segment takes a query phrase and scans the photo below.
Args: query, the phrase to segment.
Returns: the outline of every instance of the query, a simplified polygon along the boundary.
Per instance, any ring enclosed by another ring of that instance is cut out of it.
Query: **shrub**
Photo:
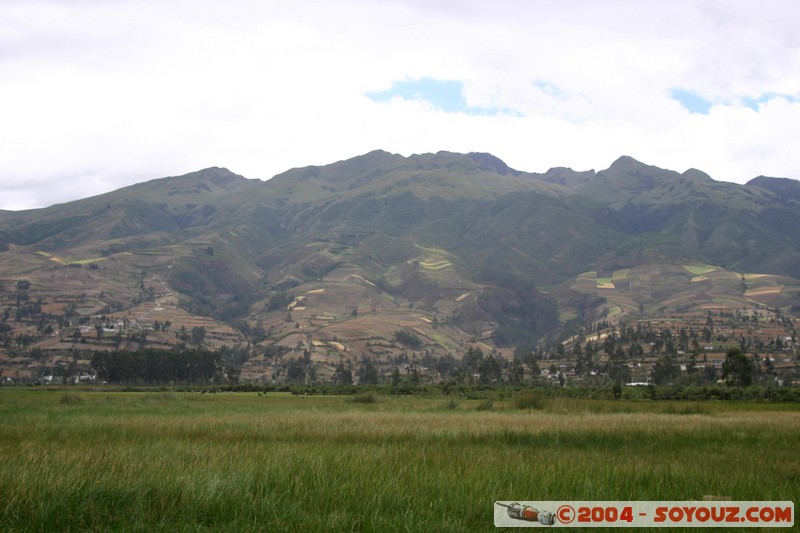
[[[486,399],[477,405],[476,410],[481,411],[492,411],[493,409],[493,403],[492,399]]]
[[[517,409],[531,409],[540,410],[544,408],[544,403],[542,399],[541,394],[533,391],[526,391],[514,396],[512,400],[512,405]]]
[[[444,407],[449,410],[454,410],[458,408],[459,407],[459,403],[458,402],[454,397],[450,397],[445,404]]]
[[[59,400],[59,403],[67,405],[74,405],[83,403],[86,400],[80,395],[75,393],[69,392],[65,392]]]
[[[377,395],[374,391],[370,391],[364,393],[358,394],[352,397],[351,401],[354,403],[362,403],[366,404],[377,403],[378,399]]]

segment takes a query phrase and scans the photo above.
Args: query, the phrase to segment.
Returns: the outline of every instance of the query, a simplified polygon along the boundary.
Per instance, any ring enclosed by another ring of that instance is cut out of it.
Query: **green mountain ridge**
[[[785,287],[800,278],[800,186],[793,180],[759,177],[745,185],[717,182],[696,168],[680,173],[649,166],[625,156],[599,172],[556,168],[540,174],[514,170],[492,154],[443,152],[405,157],[379,150],[328,165],[292,169],[265,181],[247,179],[220,167],[150,181],[86,199],[36,210],[0,213],[0,279],[45,278],[45,270],[94,263],[93,281],[83,280],[83,290],[88,294],[132,291],[146,280],[161,283],[180,297],[183,309],[227,323],[268,324],[288,337],[299,315],[310,325],[323,320],[365,319],[362,312],[391,324],[391,313],[413,309],[417,317],[451,327],[448,339],[425,329],[443,347],[460,335],[486,338],[500,346],[529,345],[563,330],[568,322],[597,320],[609,300],[603,294],[608,283],[593,284],[590,272],[638,271],[656,265],[711,265],[724,271],[780,276]],[[645,290],[644,277],[637,277],[636,292],[622,282],[617,299],[625,313],[641,316],[691,304],[690,284],[679,289]],[[789,313],[799,304],[798,293],[786,289],[776,301]],[[746,302],[744,289],[735,288],[732,300]],[[680,292],[680,303],[668,304]]]

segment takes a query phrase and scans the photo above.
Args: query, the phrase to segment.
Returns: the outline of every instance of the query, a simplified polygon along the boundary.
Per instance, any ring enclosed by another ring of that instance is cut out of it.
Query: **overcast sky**
[[[146,180],[220,165],[249,178],[267,179],[293,167],[328,164],[379,148],[404,155],[437,151],[490,152],[518,170],[542,172],[553,166],[602,170],[622,154],[677,172],[697,167],[718,180],[744,182],[758,174],[800,178],[800,1],[793,0],[550,0],[353,0],[349,1],[185,0],[1,0],[0,5],[0,210],[40,207],[101,193]]]

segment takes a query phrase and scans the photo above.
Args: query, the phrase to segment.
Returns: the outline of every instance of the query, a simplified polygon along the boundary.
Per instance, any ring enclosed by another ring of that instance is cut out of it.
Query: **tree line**
[[[192,384],[204,384],[226,380],[226,371],[221,354],[201,349],[173,350],[141,349],[134,351],[119,351],[97,352],[92,356],[91,365],[97,374],[97,379],[108,383],[121,384],[158,384],[169,383]]]

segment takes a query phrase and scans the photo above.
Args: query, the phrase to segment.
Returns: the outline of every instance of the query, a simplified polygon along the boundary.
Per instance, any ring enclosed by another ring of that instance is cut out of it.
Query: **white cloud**
[[[759,174],[800,177],[800,160],[789,140],[799,136],[800,36],[795,32],[800,10],[792,0],[759,2],[702,1],[650,2],[465,1],[439,2],[398,0],[329,2],[99,1],[8,1],[0,9],[0,209],[41,206],[102,192],[145,179],[188,172],[212,165],[225,166],[248,177],[266,179],[291,167],[333,162],[377,148],[405,154],[442,150],[491,152],[521,170],[543,171],[552,166],[603,169],[622,153],[676,171],[695,166],[720,179],[742,182]],[[476,116],[444,112],[426,103],[401,100],[377,104],[365,95],[390,89],[395,82],[425,78],[461,82],[467,106],[515,110],[516,116]],[[692,92],[713,104],[707,115],[693,115],[670,96],[675,87]]]

